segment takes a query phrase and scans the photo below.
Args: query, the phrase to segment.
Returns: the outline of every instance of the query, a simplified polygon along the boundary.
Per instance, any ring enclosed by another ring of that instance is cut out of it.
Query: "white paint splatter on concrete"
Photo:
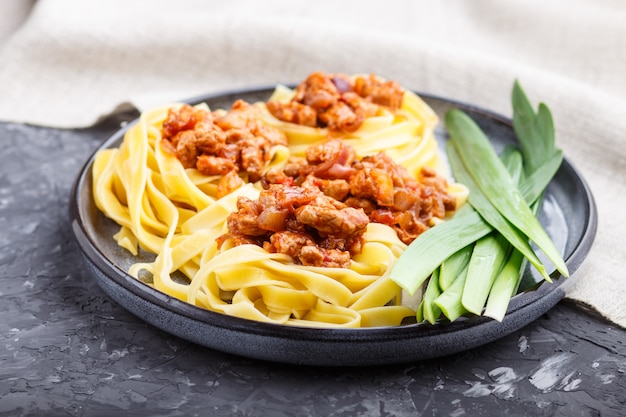
[[[517,376],[515,372],[512,368],[508,367],[498,367],[489,372],[489,376],[497,383],[506,383],[517,380]]]
[[[433,389],[436,391],[439,391],[444,389],[445,388],[445,384],[443,380],[439,377],[437,377],[437,381]]]
[[[474,398],[484,397],[491,394],[491,390],[487,384],[478,381],[476,382],[469,381],[465,381],[466,383],[471,385],[471,387],[462,393],[464,396]]]
[[[516,385],[521,379],[512,368],[506,367],[498,367],[487,373],[492,382],[472,381],[464,381],[472,387],[463,392],[464,396],[475,398],[487,396],[492,394],[500,398],[506,399],[514,397],[517,389]],[[480,379],[484,379],[482,376]]]
[[[549,392],[555,389],[560,384],[563,386],[562,382],[571,378],[570,374],[566,368],[575,361],[576,355],[569,352],[561,352],[543,360],[540,365],[529,377],[529,382],[538,389],[543,392]]]
[[[570,372],[567,376],[563,378],[559,384],[557,385],[557,389],[560,389],[566,392],[573,391],[575,391],[579,386],[582,381],[580,378],[573,378],[575,372]]]
[[[598,377],[603,385],[607,385],[612,383],[616,377],[616,375],[612,374],[600,374]]]
[[[519,349],[519,352],[523,354],[527,351],[530,345],[529,346],[529,341],[527,337],[522,335],[518,340],[518,344],[517,345]]]
[[[498,367],[489,372],[489,375],[492,379],[494,381],[492,393],[500,398],[506,399],[514,397],[516,389],[515,385],[519,379],[517,375],[512,368],[506,367]]]

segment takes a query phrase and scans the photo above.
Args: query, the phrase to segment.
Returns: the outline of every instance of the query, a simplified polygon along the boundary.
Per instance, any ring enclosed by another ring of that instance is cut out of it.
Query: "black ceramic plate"
[[[583,261],[590,248],[596,232],[597,214],[591,193],[582,177],[566,159],[547,190],[540,220],[562,253],[572,276],[564,279],[554,272],[554,284],[542,284],[535,290],[520,293],[512,299],[506,316],[502,323],[483,317],[461,319],[452,323],[426,324],[412,324],[394,327],[354,329],[324,329],[292,327],[252,321],[205,310],[177,300],[146,285],[128,275],[125,270],[137,260],[117,245],[111,237],[119,228],[97,210],[92,197],[92,156],[77,177],[71,197],[71,212],[73,228],[89,271],[108,295],[128,310],[149,323],[181,338],[218,350],[252,358],[298,364],[341,366],[387,364],[420,360],[447,355],[482,345],[514,332],[545,313],[564,297],[565,289],[575,279],[573,274]],[[454,107],[464,110],[480,125],[497,149],[515,141],[510,121],[498,115],[470,106],[431,96],[421,95],[442,118],[447,109]],[[201,97],[188,101],[194,103],[205,101],[212,108],[226,108],[239,97],[250,102],[267,99],[272,91],[271,87]],[[118,146],[126,130],[121,129],[103,143],[99,149]],[[529,268],[525,275],[525,286],[531,285],[536,278]],[[438,142],[443,143],[447,136],[441,125],[436,132]]]

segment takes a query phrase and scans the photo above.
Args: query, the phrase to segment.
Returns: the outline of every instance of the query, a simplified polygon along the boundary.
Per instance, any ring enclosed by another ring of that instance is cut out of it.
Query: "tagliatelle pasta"
[[[114,237],[119,244],[135,256],[140,250],[155,254],[154,262],[134,264],[129,271],[131,275],[174,297],[209,310],[253,320],[289,325],[320,327],[362,327],[399,325],[403,319],[416,313],[410,306],[402,305],[401,289],[389,279],[391,269],[406,247],[394,229],[384,224],[368,222],[360,251],[352,256],[347,268],[303,265],[284,253],[274,253],[252,243],[236,244],[223,237],[229,234],[228,217],[237,210],[239,198],[257,200],[262,191],[262,181],[249,182],[244,174],[241,182],[223,197],[218,192],[223,175],[207,175],[192,167],[186,167],[168,147],[162,130],[170,109],[182,106],[175,104],[144,112],[136,123],[129,127],[120,148],[100,151],[96,156],[93,168],[93,195],[98,208],[121,227]],[[381,109],[375,116],[367,117],[359,129],[348,133],[332,132],[325,128],[303,126],[279,120],[270,113],[264,103],[256,103],[262,123],[284,132],[288,140],[287,145],[276,144],[271,146],[268,157],[262,168],[263,173],[283,168],[291,156],[303,156],[310,145],[322,143],[331,137],[340,139],[351,146],[359,157],[385,152],[415,178],[423,166],[439,169],[442,165],[433,132],[438,117],[419,97],[405,91],[401,108],[396,111]],[[449,183],[448,191],[457,201],[457,207],[464,202],[468,192],[461,184]],[[271,100],[289,100],[294,91],[278,86]],[[210,111],[204,103],[193,109]]]

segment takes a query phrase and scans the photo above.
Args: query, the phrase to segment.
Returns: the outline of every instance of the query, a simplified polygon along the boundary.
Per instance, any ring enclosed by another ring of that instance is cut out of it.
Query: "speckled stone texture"
[[[626,332],[599,320],[581,308],[564,301],[536,321],[513,334],[479,348],[434,360],[380,367],[342,368],[301,367],[257,361],[212,351],[170,335],[143,322],[109,299],[86,271],[71,232],[68,210],[70,188],[84,161],[107,135],[119,127],[119,119],[87,130],[68,131],[0,123],[0,355],[0,416],[295,416],[306,415],[333,416],[623,416],[626,405]]]

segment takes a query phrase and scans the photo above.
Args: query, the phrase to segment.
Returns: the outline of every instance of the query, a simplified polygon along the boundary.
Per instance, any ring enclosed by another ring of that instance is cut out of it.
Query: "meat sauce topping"
[[[176,156],[185,168],[196,168],[201,174],[221,176],[217,188],[217,198],[223,197],[242,185],[245,180],[262,183],[263,189],[258,200],[239,197],[236,210],[227,219],[228,233],[218,238],[218,246],[228,240],[235,245],[253,243],[270,252],[286,254],[302,265],[347,268],[353,256],[361,252],[365,241],[363,236],[370,221],[391,226],[403,242],[409,244],[431,226],[434,218],[442,219],[447,212],[456,209],[456,199],[447,193],[447,181],[432,169],[423,168],[418,179],[412,177],[383,152],[376,155],[358,158],[353,148],[336,139],[308,148],[304,157],[291,157],[283,169],[273,168],[263,174],[272,146],[288,144],[283,132],[260,122],[259,108],[238,99],[229,111],[212,112],[187,105],[170,109],[162,126],[163,144],[166,151]],[[396,82],[383,80],[373,75],[352,78],[341,74],[329,75],[317,71],[297,87],[293,99],[287,103],[272,101],[266,103],[269,111],[278,119],[313,127],[325,127],[335,131],[352,132],[358,129],[366,117],[377,114],[381,105],[394,111],[401,106],[404,91]]]
[[[270,150],[274,145],[287,145],[287,138],[280,130],[263,124],[259,119],[259,109],[245,101],[237,100],[228,112],[212,112],[185,104],[178,108],[170,108],[162,127],[163,145],[171,154],[176,155],[185,168],[195,168],[204,175],[223,175],[217,186],[217,198],[228,194],[244,182],[238,173],[247,175],[249,181],[256,182],[262,177],[264,166],[271,157]]]
[[[356,131],[367,117],[376,115],[380,105],[395,111],[402,105],[404,91],[396,81],[386,81],[374,75],[366,76],[359,76],[352,78],[342,74],[327,74],[320,72],[314,72],[306,80],[297,86],[294,96],[290,102],[268,101],[266,105],[271,114],[280,120],[311,127],[326,127],[334,131],[352,132]]]
[[[238,211],[230,214],[228,220],[229,233],[218,238],[219,246],[228,238],[235,245],[251,243],[261,246],[269,252],[286,254],[302,265],[330,267],[348,267],[351,257],[361,252],[364,241],[363,235],[369,222],[381,223],[392,227],[404,243],[409,244],[432,225],[433,218],[443,219],[447,211],[456,209],[456,199],[447,193],[447,181],[430,168],[423,168],[418,179],[412,178],[402,166],[396,164],[384,152],[359,159],[353,149],[340,140],[330,140],[325,143],[308,148],[304,158],[292,157],[282,170],[270,169],[261,180],[264,189],[256,201],[240,196],[237,205]]]
[[[352,256],[361,252],[364,241],[363,234],[369,222],[367,215],[360,209],[353,208],[331,197],[327,196],[315,186],[297,186],[281,184],[271,184],[267,189],[262,191],[258,200],[252,200],[246,197],[239,197],[237,204],[238,211],[230,214],[227,220],[229,233],[220,237],[217,242],[220,246],[228,238],[235,245],[251,243],[261,246],[269,252],[286,254],[302,265],[333,267],[348,267]]]

